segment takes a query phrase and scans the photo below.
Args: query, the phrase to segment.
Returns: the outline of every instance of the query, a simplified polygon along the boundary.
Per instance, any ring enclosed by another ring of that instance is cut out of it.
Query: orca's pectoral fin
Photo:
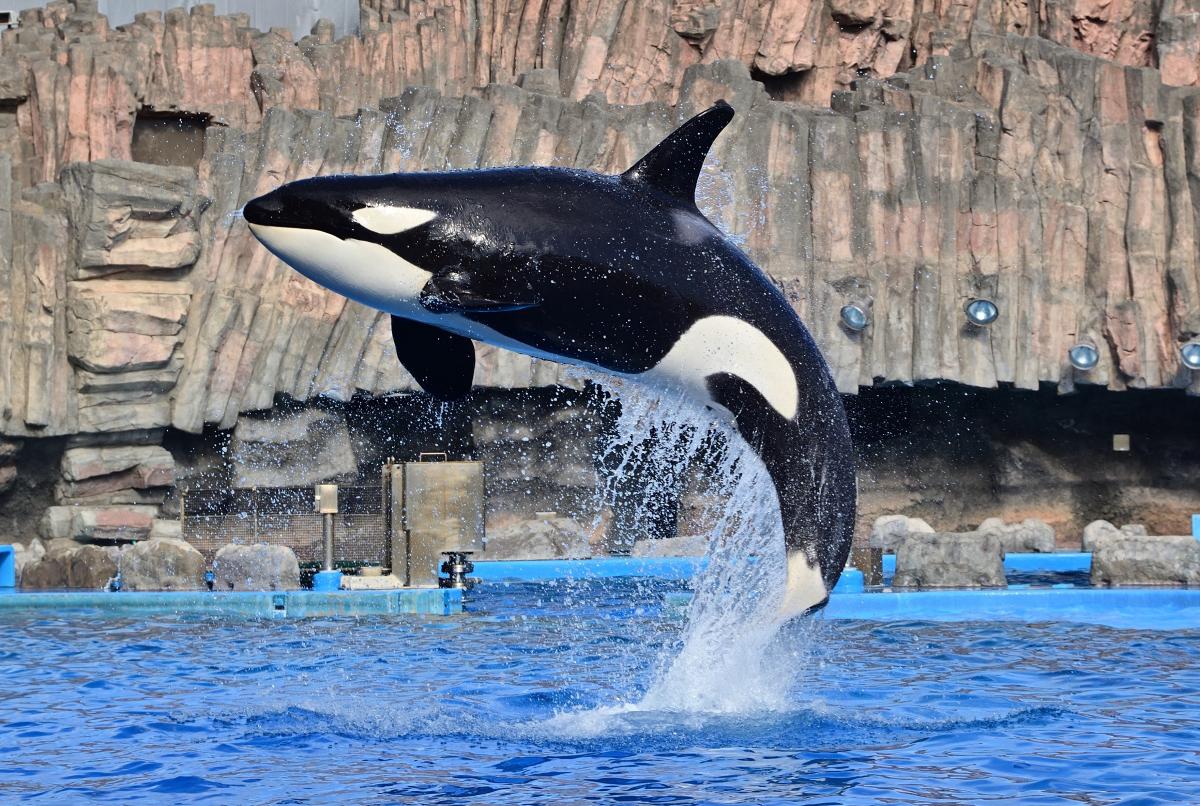
[[[531,289],[518,286],[498,289],[483,288],[475,272],[457,267],[440,272],[429,279],[420,294],[420,303],[429,311],[440,314],[453,313],[488,313],[521,310],[539,305]]]
[[[392,332],[399,361],[414,378],[425,392],[440,400],[453,400],[465,396],[471,389],[475,362],[475,352],[472,340],[417,321],[391,316]]]
[[[723,100],[719,100],[710,108],[692,118],[677,129],[622,175],[626,181],[646,186],[672,197],[681,203],[694,207],[696,185],[708,152],[716,138],[734,117],[734,109]]]

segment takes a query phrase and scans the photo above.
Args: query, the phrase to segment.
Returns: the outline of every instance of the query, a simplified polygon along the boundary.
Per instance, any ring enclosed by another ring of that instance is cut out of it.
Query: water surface
[[[686,696],[643,699],[665,679],[680,679],[669,663],[685,626],[677,612],[658,603],[680,583],[605,580],[588,582],[487,586],[472,597],[469,614],[444,620],[399,617],[278,622],[167,617],[119,620],[69,614],[54,618],[6,615],[0,668],[7,690],[0,716],[0,801],[11,802],[418,803],[975,803],[1016,799],[1034,803],[1191,803],[1200,791],[1200,630],[1150,632],[1071,624],[821,622],[785,629],[767,648],[757,673],[708,683],[727,690],[755,686],[771,689],[695,699],[705,710],[689,710]]]

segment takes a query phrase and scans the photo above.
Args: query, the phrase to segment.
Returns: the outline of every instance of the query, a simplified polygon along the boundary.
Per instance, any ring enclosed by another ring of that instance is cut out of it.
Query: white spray
[[[614,434],[601,459],[613,471],[600,494],[610,503],[615,497],[616,479],[639,468],[646,501],[677,493],[681,476],[701,458],[706,466],[707,510],[699,520],[707,526],[708,549],[706,569],[697,576],[687,621],[678,645],[665,649],[653,680],[635,710],[718,713],[739,713],[787,709],[791,689],[807,664],[805,627],[786,631],[787,641],[778,640],[783,623],[780,606],[786,584],[785,550],[777,494],[763,464],[731,426],[714,418],[714,412],[684,396],[646,390],[636,384],[605,380],[605,387],[619,393],[621,408]]]

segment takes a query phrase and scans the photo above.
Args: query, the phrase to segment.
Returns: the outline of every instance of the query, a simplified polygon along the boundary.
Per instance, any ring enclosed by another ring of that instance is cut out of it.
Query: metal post
[[[390,497],[391,489],[391,475],[394,458],[390,457],[381,469],[380,491],[381,499],[381,519],[383,524],[384,540],[381,562],[382,570],[385,575],[393,573],[392,544],[391,503]]]
[[[337,485],[331,484],[316,485],[314,502],[317,513],[322,516],[322,522],[324,557],[323,570],[314,576],[314,589],[321,591],[337,591],[341,584],[341,573],[334,570],[334,515],[338,512]]]
[[[324,562],[323,570],[331,572],[334,568],[334,527],[333,514],[329,513],[323,513],[323,520]]]

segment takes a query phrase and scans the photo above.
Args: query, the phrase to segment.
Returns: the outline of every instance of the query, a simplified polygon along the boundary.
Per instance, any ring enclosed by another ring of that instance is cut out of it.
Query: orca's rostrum
[[[399,360],[426,391],[442,400],[462,396],[471,389],[475,340],[541,358],[585,366],[688,393],[715,410],[730,414],[740,434],[762,459],[778,494],[788,558],[787,613],[799,613],[824,603],[849,553],[856,505],[853,453],[843,405],[819,349],[791,306],[764,273],[698,211],[695,185],[710,146],[734,115],[723,100],[680,127],[624,174],[612,176],[562,168],[530,167],[366,176],[327,176],[291,182],[248,203],[243,212],[252,232],[272,253],[310,279],[349,298],[389,313]]]

